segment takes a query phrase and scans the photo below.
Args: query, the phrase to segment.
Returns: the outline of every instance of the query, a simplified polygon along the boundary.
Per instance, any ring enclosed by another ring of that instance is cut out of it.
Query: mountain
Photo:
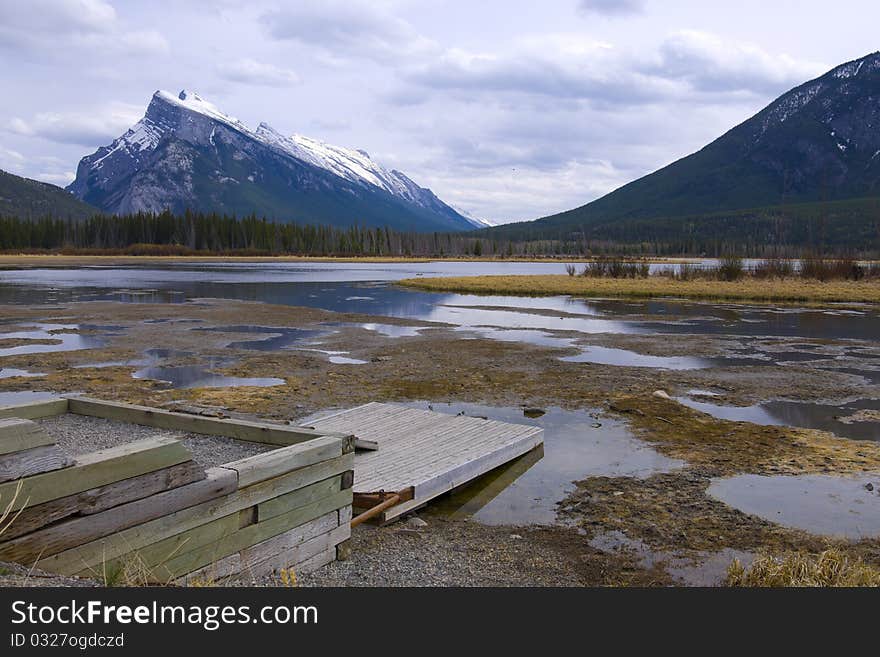
[[[82,202],[63,189],[54,185],[22,177],[0,170],[0,216],[15,216],[23,218],[41,217],[50,215],[55,217],[81,219],[97,213],[98,209]]]
[[[177,213],[188,209],[242,215],[254,214],[280,220],[333,225],[389,226],[400,230],[435,231],[461,231],[486,225],[462,215],[397,170],[389,171],[364,152],[335,147],[300,135],[284,136],[263,122],[255,131],[194,93],[183,91],[178,95],[156,91],[143,118],[120,137],[80,161],[75,180],[68,188],[75,196],[110,213],[158,212],[167,208]]]
[[[651,237],[647,233],[626,229],[640,224],[644,232],[661,219],[667,230],[675,223],[680,235],[703,215],[719,216],[755,208],[783,208],[791,204],[831,203],[847,200],[880,197],[880,52],[844,64],[784,94],[754,116],[740,124],[699,151],[578,208],[531,222],[517,223],[490,230],[493,234],[520,238],[557,237],[584,232],[588,238],[607,239],[613,234],[629,233],[637,241]],[[866,207],[877,208],[872,201]]]

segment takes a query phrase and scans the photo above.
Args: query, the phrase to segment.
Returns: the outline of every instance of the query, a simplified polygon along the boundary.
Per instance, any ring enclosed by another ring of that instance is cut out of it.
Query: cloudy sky
[[[335,144],[364,149],[387,166],[398,168],[454,205],[496,222],[529,219],[577,206],[695,150],[762,107],[780,93],[836,65],[878,50],[876,1],[751,0],[723,3],[682,0],[367,0],[234,1],[230,0],[0,0],[0,169],[62,185],[72,180],[79,158],[115,138],[139,119],[155,89],[192,89],[253,127],[263,120],[284,133],[297,132]]]

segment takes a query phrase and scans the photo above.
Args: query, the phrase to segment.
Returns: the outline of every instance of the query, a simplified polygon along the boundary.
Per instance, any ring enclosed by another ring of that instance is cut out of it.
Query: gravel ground
[[[62,576],[32,568],[28,568],[18,564],[0,561],[0,587],[95,587],[99,584],[93,580]]]
[[[219,436],[209,436],[198,434],[186,434],[139,425],[67,413],[37,421],[55,439],[60,447],[70,454],[75,456],[143,439],[163,436],[179,438],[191,453],[195,461],[205,467],[212,467],[274,449],[270,446],[241,441]]]
[[[471,520],[454,520],[428,512],[418,517],[428,525],[416,527],[420,523],[411,520],[384,527],[361,525],[354,530],[352,538],[352,557],[346,561],[336,561],[313,573],[301,575],[298,579],[300,585],[326,587],[371,586],[509,586],[519,587],[604,585],[619,584],[652,585],[668,583],[668,576],[660,570],[645,570],[621,556],[603,554],[590,546],[586,538],[575,531],[559,527],[513,527],[487,526]]]

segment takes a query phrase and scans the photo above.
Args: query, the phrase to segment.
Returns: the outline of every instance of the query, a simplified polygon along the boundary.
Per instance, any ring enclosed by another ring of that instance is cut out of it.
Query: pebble
[[[870,492],[874,490],[874,488],[873,484],[869,482],[870,483],[865,484],[865,489]]]
[[[520,535],[518,534],[510,534],[510,538],[514,540],[521,540],[524,538]]]
[[[76,456],[144,439],[164,436],[180,439],[192,455],[194,460],[204,467],[212,467],[271,450],[273,446],[236,440],[224,437],[169,431],[141,425],[72,414],[65,414],[38,420],[38,422],[67,454]]]

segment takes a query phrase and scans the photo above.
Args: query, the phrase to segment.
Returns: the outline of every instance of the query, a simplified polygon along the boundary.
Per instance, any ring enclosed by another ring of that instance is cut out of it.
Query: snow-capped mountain
[[[379,163],[374,161],[366,151],[349,149],[332,145],[298,134],[284,136],[266,123],[260,123],[254,134],[266,143],[296,158],[326,170],[350,181],[370,184],[413,204],[441,213],[452,213],[464,218],[477,228],[487,227],[487,223],[455,209],[439,200],[430,189],[422,188],[400,171],[387,169]]]
[[[431,190],[423,188],[399,171],[386,169],[363,151],[338,147],[296,134],[287,137],[263,122],[254,130],[193,92],[183,91],[177,95],[157,90],[142,119],[120,137],[80,161],[75,181],[67,188],[78,197],[110,213],[191,209],[242,214],[255,214],[283,220],[340,225],[386,225],[409,230],[465,230],[484,227],[488,224],[463,214],[440,200]]]

